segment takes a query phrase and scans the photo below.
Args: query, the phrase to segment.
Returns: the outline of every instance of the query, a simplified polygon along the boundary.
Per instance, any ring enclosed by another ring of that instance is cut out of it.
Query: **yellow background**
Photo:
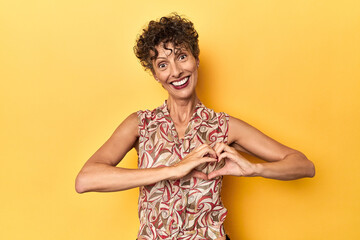
[[[107,139],[126,116],[140,109],[152,109],[163,103],[166,93],[148,73],[144,72],[134,55],[132,49],[137,35],[148,21],[176,11],[192,19],[200,36],[200,74],[198,90],[200,98],[207,106],[240,118],[277,140],[306,154],[316,165],[316,178],[291,181],[280,181],[261,178],[245,178],[225,177],[222,199],[229,211],[225,227],[231,238],[237,240],[311,240],[360,239],[359,139],[360,135],[360,2],[356,0],[332,1],[327,0],[211,1],[151,1],[147,0],[127,1],[47,1],[5,0],[0,2],[0,64],[1,144],[0,187],[1,191],[0,224],[0,239],[135,239],[138,227],[137,210],[137,189],[113,193],[96,193],[76,194],[74,187],[75,177],[84,163]],[[119,166],[136,168],[136,153],[132,150]]]

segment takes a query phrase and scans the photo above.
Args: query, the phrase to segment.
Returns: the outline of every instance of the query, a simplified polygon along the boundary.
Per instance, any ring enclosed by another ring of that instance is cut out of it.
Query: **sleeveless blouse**
[[[225,235],[223,224],[228,210],[223,206],[220,196],[222,176],[209,180],[191,177],[174,180],[164,180],[151,185],[139,187],[138,211],[140,222],[138,236],[144,237],[148,240],[163,239],[187,239],[191,240],[210,239],[216,239]],[[138,153],[138,169],[163,167],[174,165],[180,161],[195,148],[204,143],[209,144],[212,148],[218,142],[228,143],[228,126],[229,116],[225,113],[217,113],[206,107],[201,102],[196,105],[195,110],[185,132],[184,139],[179,139],[175,126],[171,118],[165,101],[163,105],[153,110],[138,111],[139,148]],[[222,167],[224,162],[217,163],[205,163],[199,166],[197,170],[208,173]]]

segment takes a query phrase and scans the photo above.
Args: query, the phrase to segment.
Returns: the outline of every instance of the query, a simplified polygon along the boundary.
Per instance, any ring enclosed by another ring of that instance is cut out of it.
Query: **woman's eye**
[[[165,68],[166,66],[166,64],[165,63],[161,63],[157,66],[160,68]]]
[[[181,54],[183,55],[180,55],[179,59],[182,60],[186,58],[188,56],[185,54]]]

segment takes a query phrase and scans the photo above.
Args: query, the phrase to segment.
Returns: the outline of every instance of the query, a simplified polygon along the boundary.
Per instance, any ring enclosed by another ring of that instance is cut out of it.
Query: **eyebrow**
[[[159,56],[154,60],[161,59],[168,59],[165,57],[159,57]]]
[[[174,50],[176,56],[177,55],[178,55],[185,52],[189,52],[188,51],[186,48],[182,47],[183,48],[175,48],[175,52]]]
[[[169,57],[172,53],[173,54],[176,56],[180,56],[179,55],[185,52],[186,54],[188,51],[188,49],[181,47],[183,48],[174,48],[174,52],[173,49],[168,49],[173,51],[172,52],[169,56],[168,54]],[[156,61],[162,59],[166,60],[169,58],[167,57],[163,57],[158,55],[154,61]]]

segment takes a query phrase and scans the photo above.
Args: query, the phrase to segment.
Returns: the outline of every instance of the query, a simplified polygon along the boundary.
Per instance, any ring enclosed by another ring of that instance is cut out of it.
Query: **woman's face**
[[[199,61],[192,55],[191,51],[185,48],[174,48],[172,43],[166,44],[165,49],[162,43],[155,48],[158,52],[157,58],[153,60],[153,74],[156,80],[160,82],[164,88],[168,91],[169,95],[174,98],[183,99],[191,98],[195,94],[195,90],[197,82],[198,72],[198,65]]]

